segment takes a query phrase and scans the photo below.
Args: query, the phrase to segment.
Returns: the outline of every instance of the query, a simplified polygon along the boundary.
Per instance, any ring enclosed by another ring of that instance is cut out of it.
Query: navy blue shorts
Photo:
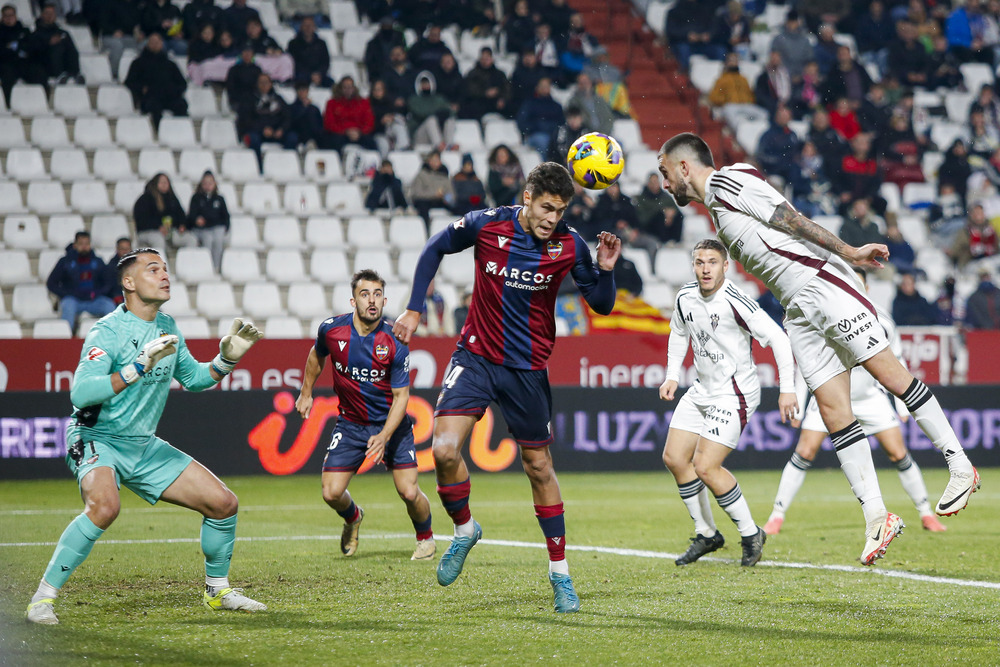
[[[338,418],[323,466],[323,472],[356,472],[364,462],[368,439],[382,430],[382,424],[361,425]],[[389,470],[398,469],[413,468],[417,466],[414,438],[410,418],[406,416],[386,445],[382,460]]]
[[[552,402],[547,370],[527,370],[513,369],[493,363],[460,347],[453,355],[446,370],[444,383],[436,405],[435,416],[469,415],[480,417],[492,401],[496,401],[512,435],[519,445],[525,447],[540,447],[552,444],[550,428]]]

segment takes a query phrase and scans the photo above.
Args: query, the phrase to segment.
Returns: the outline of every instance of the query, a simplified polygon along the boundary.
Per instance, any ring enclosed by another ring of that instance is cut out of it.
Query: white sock
[[[900,397],[911,413],[918,425],[937,449],[943,453],[950,470],[971,473],[972,466],[947,418],[944,414],[937,399],[921,381],[914,379],[910,386]]]
[[[455,524],[455,537],[472,537],[474,533],[474,522],[471,517],[469,521],[463,524]]]
[[[931,510],[926,487],[919,467],[908,453],[896,464],[901,484],[921,516],[931,515]]]
[[[44,599],[55,599],[58,595],[59,589],[56,588],[47,583],[43,578],[40,582],[36,592],[31,599],[31,603],[34,603]]]
[[[710,495],[706,486],[699,492],[698,497],[701,508],[702,516],[708,531],[703,534],[709,537],[719,532],[714,521]]]
[[[709,537],[715,534],[714,526],[706,520],[702,500],[702,494],[707,502],[708,493],[704,483],[698,478],[690,482],[678,485],[679,493],[695,525],[695,532],[704,536]],[[712,516],[709,511],[708,516]]]
[[[784,467],[775,498],[771,517],[784,518],[785,514],[805,480],[806,474],[812,463],[794,452],[789,462]]]
[[[742,493],[738,483],[729,491],[716,498],[717,502],[726,512],[736,526],[740,535],[744,537],[757,535],[758,529],[753,519],[746,500]]]
[[[214,577],[206,576],[206,590],[211,595],[215,595],[221,590],[230,586],[228,579],[228,577]]]
[[[568,561],[565,559],[557,561],[549,561],[549,573],[556,573],[565,575],[569,575]]]
[[[866,523],[870,522],[886,512],[872,458],[870,445],[859,423],[855,420],[847,427],[830,435],[843,471],[855,495],[861,503]]]

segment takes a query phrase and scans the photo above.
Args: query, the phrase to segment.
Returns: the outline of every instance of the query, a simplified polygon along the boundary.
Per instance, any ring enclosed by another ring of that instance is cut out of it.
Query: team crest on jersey
[[[547,252],[549,257],[554,260],[560,256],[562,252],[563,248],[563,243],[560,241],[549,241],[547,245]]]
[[[719,324],[720,318],[718,314],[713,313],[711,316],[711,325],[714,332]]]
[[[376,358],[380,361],[384,361],[388,358],[389,352],[388,345],[380,344],[375,346],[374,350]]]
[[[453,223],[452,224],[453,228],[457,230],[458,229],[462,229],[465,225],[465,221],[464,217],[460,218]]]
[[[103,350],[95,346],[89,349],[86,356],[87,360],[92,361],[96,360],[103,356],[107,353]]]

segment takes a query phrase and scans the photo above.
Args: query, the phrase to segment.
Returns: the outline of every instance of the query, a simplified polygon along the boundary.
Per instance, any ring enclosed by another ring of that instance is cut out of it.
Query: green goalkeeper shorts
[[[108,467],[113,469],[118,487],[125,486],[150,504],[155,504],[164,492],[181,474],[193,460],[191,456],[175,448],[165,441],[155,436],[150,436],[147,440],[115,438],[83,429],[69,428],[67,432],[67,465],[76,476],[79,484],[90,470],[100,467]]]

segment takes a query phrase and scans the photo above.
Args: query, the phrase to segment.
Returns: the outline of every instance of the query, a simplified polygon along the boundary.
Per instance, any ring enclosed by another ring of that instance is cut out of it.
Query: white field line
[[[845,565],[828,565],[794,562],[760,561],[757,566],[828,571],[881,576],[930,583],[1000,590],[1000,582],[979,581],[926,575],[895,570],[888,570]],[[567,545],[566,549],[572,551],[599,553],[629,557],[675,560],[680,554],[655,551],[584,545]],[[340,540],[340,535],[302,535],[298,536],[277,536],[237,537],[237,542],[312,541],[323,541]],[[168,538],[170,539],[101,540],[96,544],[103,545],[195,544],[201,541],[196,538]],[[479,543],[494,546],[522,548],[544,549],[546,544],[520,541],[482,539]],[[0,548],[27,547],[53,547],[57,542],[0,542]],[[412,533],[366,533],[363,539],[413,539]],[[700,560],[735,564],[734,559],[706,557]],[[437,540],[451,541],[452,535],[434,535]]]

